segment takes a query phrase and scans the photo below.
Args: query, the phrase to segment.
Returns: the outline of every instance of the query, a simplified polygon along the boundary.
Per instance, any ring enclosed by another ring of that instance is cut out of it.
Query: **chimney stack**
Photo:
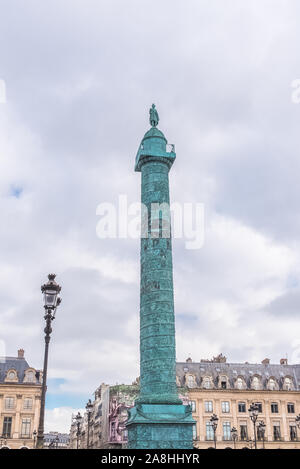
[[[287,365],[288,363],[288,362],[287,358],[282,358],[280,361],[280,365]]]
[[[262,361],[262,364],[266,365],[270,364],[270,359],[266,358]]]
[[[192,363],[192,358],[190,357],[186,359],[186,363]]]
[[[18,352],[18,357],[19,359],[23,359],[24,357],[24,350],[23,349],[19,349]]]

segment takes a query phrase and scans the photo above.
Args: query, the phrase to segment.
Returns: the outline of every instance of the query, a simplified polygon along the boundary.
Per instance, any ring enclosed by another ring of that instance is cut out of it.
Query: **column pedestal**
[[[194,422],[192,416],[189,406],[164,404],[139,404],[129,411],[129,419],[127,425],[128,431],[128,449],[192,449],[193,431],[193,426]]]

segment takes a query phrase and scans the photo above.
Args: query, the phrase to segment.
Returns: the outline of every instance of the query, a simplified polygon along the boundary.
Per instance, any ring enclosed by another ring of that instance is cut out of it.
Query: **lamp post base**
[[[37,436],[37,439],[35,448],[38,449],[43,449],[44,447],[44,436]]]

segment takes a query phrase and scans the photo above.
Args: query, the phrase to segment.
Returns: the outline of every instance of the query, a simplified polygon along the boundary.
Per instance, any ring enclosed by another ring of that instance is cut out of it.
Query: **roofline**
[[[225,362],[213,362],[209,361],[205,362],[178,362],[177,360],[176,364],[193,365],[213,365],[229,365],[250,366],[270,366],[268,365],[275,366],[300,366],[300,364],[298,363],[291,364],[291,363],[286,364],[274,363],[271,362],[267,364],[263,363],[245,363]]]

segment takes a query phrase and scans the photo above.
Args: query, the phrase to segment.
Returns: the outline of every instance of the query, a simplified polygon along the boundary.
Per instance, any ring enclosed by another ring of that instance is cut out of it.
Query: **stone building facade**
[[[201,449],[209,448],[214,446],[214,435],[210,420],[212,414],[216,414],[219,420],[216,432],[217,448],[252,448],[254,437],[254,428],[248,410],[252,403],[257,403],[259,407],[258,422],[263,421],[266,426],[264,439],[256,430],[258,442],[256,447],[270,449],[300,449],[300,430],[297,426],[296,418],[300,412],[300,365],[288,365],[287,360],[283,358],[279,364],[271,364],[267,358],[260,364],[243,364],[227,363],[226,358],[221,355],[210,361],[206,359],[194,364],[190,358],[185,363],[177,363],[177,385],[183,389],[187,389],[190,402],[193,409],[193,417],[196,422],[196,427],[194,431],[194,446]],[[231,430],[234,426],[237,430],[238,438],[235,445],[232,439]]]
[[[221,449],[230,448],[253,448],[254,430],[248,410],[252,403],[259,404],[258,422],[263,420],[266,426],[264,441],[257,431],[257,447],[269,449],[300,449],[300,431],[296,423],[296,418],[300,413],[300,365],[288,365],[286,358],[278,364],[271,364],[267,358],[260,364],[239,363],[228,363],[222,354],[210,360],[205,360],[195,363],[189,358],[186,362],[176,364],[177,385],[179,390],[179,395],[185,405],[191,404],[196,424],[194,428],[194,446],[200,450],[214,447],[214,436],[210,421],[211,415],[216,414],[219,420],[216,432],[217,448]],[[127,419],[127,409],[132,407],[139,392],[138,380],[132,385],[124,385],[110,386],[104,383],[96,390],[93,405],[93,411],[90,422],[90,448],[125,448],[127,441],[126,423]],[[87,418],[85,414],[79,447],[87,447]],[[70,447],[76,448],[76,431],[72,428]],[[231,430],[234,426],[237,430],[238,435],[237,442],[233,442]]]
[[[0,448],[14,449],[27,448],[34,448],[35,444],[35,438],[34,431],[37,431],[39,417],[41,392],[42,372],[30,366],[24,357],[24,350],[20,349],[17,357],[6,357],[0,358]]]
[[[44,449],[69,449],[69,444],[70,436],[69,434],[52,431],[44,434]]]
[[[89,446],[88,443],[88,419],[87,412],[85,412],[80,430],[80,434],[78,444],[79,448],[87,448],[91,449],[100,448],[121,448],[126,446],[127,442],[127,433],[125,425],[127,421],[127,409],[132,408],[139,392],[139,386],[137,382],[130,385],[117,385],[111,386],[103,383],[97,389],[94,394],[93,406],[90,418],[89,429]],[[77,446],[77,427],[74,418],[71,425],[70,438],[70,448],[74,450]]]

